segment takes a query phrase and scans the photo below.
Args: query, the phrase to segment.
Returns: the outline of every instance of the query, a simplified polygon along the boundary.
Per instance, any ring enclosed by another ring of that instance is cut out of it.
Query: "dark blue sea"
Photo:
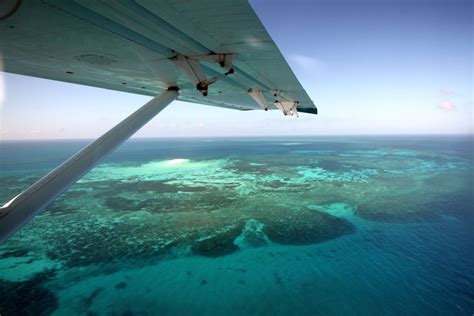
[[[131,140],[97,166],[9,240],[0,246],[0,315],[393,315],[474,315],[474,139],[470,136],[363,136],[356,137],[218,138]],[[87,143],[87,141],[0,142],[0,203],[5,203]]]

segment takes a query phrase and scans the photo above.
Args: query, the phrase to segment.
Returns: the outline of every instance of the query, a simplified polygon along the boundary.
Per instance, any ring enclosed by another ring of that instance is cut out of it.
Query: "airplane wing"
[[[241,110],[266,109],[279,109],[286,114],[296,111],[317,114],[317,110],[248,2],[243,0],[198,0],[191,1],[169,0],[24,0],[5,0],[15,5],[0,7],[0,52],[4,71],[19,74],[116,90],[145,95],[155,96],[172,85],[180,88],[179,100]]]

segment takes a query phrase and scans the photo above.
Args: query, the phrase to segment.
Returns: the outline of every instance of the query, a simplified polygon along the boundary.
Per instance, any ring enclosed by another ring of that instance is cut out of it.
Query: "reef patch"
[[[218,257],[227,255],[235,252],[239,250],[239,247],[233,242],[240,234],[244,225],[240,223],[230,227],[230,228],[211,237],[199,240],[194,243],[191,248],[194,254],[209,257]]]
[[[348,234],[353,233],[355,229],[354,225],[347,220],[333,216],[323,212],[309,209],[299,209],[285,215],[282,214],[276,218],[268,218],[265,222],[264,232],[271,241],[281,244],[292,245],[302,245],[318,243],[336,238]]]
[[[48,315],[58,308],[58,301],[56,296],[48,289],[43,285],[48,281],[55,276],[55,271],[47,271],[39,273],[29,280],[20,282],[13,282],[0,280],[0,315]]]

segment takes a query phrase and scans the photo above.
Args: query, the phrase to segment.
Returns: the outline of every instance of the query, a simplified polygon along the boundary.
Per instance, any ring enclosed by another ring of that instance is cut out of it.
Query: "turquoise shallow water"
[[[276,315],[324,314],[331,315],[472,315],[474,311],[474,244],[473,139],[468,137],[324,137],[135,140],[125,144],[70,189],[0,248],[0,315],[6,315]],[[0,144],[0,200],[5,202],[87,143],[83,141],[56,141],[52,142],[6,142]]]

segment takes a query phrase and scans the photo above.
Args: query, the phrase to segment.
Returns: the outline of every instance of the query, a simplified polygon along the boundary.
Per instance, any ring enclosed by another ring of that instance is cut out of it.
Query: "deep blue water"
[[[467,136],[367,136],[360,137],[219,138],[131,140],[111,155],[8,241],[0,246],[0,315],[44,314],[67,315],[314,315],[472,315],[474,311],[474,140]],[[0,142],[0,202],[6,202],[83,146],[88,141]]]

